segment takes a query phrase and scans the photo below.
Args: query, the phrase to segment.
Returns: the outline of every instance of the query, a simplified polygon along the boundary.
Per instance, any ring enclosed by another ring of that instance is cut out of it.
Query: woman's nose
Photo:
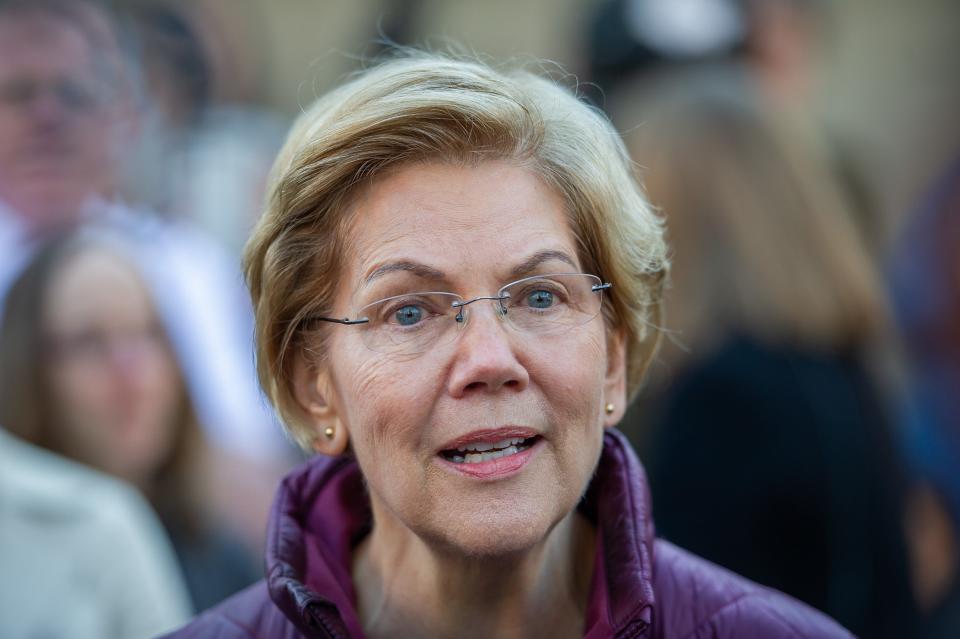
[[[477,306],[471,309],[469,319],[457,339],[453,362],[449,377],[449,393],[457,398],[476,393],[491,393],[506,389],[517,391],[525,389],[529,382],[529,373],[516,356],[513,338],[505,323],[491,305]]]

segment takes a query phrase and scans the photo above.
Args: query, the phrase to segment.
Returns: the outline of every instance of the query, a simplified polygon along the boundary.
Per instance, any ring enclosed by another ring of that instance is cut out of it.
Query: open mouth
[[[444,450],[440,453],[443,458],[451,462],[459,464],[476,464],[514,455],[527,449],[534,445],[540,436],[525,438],[510,438],[495,442],[475,442],[453,449]]]

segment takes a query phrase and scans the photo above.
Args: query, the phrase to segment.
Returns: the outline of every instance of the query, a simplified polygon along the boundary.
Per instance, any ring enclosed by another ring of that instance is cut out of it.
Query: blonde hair
[[[614,284],[605,311],[608,323],[626,333],[628,392],[634,395],[657,344],[660,294],[668,265],[660,220],[652,212],[632,174],[632,166],[622,143],[606,118],[549,79],[521,70],[501,72],[479,62],[420,52],[408,53],[362,72],[309,107],[294,125],[273,169],[267,207],[245,250],[244,267],[256,315],[257,366],[261,383],[295,439],[305,447],[315,438],[292,394],[293,352],[304,354],[310,365],[319,366],[323,348],[308,347],[303,320],[312,315],[329,313],[345,243],[350,201],[357,188],[391,168],[414,161],[451,162],[472,165],[488,159],[508,160],[530,168],[565,199],[583,267]]]
[[[696,76],[680,76],[675,82],[687,84],[669,99],[670,86],[658,85],[661,94],[646,105],[644,124],[627,135],[627,143],[643,169],[643,179],[653,204],[663,209],[673,251],[672,289],[664,294],[671,332],[675,331],[680,345],[702,355],[732,333],[824,351],[864,346],[886,330],[887,311],[882,289],[843,192],[818,158],[791,138],[783,124],[764,113],[751,99],[749,83],[722,76],[741,91],[719,91]],[[624,113],[637,117],[637,100],[623,100]],[[664,351],[664,359],[685,358],[681,353]]]

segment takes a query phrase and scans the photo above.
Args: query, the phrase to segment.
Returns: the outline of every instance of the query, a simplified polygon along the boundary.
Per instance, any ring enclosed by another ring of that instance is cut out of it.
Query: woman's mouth
[[[457,464],[476,464],[514,455],[527,449],[534,444],[538,436],[526,438],[510,438],[495,442],[480,442],[472,443],[452,449],[441,451],[441,455],[447,460]]]
[[[506,478],[520,472],[532,458],[543,442],[543,437],[535,433],[530,429],[513,429],[500,429],[488,433],[479,432],[458,441],[451,442],[437,456],[441,464],[450,470],[479,480],[497,480]]]

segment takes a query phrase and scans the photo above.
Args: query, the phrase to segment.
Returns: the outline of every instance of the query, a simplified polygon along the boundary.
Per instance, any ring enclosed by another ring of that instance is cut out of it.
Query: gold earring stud
[[[605,406],[605,410],[606,414],[610,415],[614,412],[615,408],[614,404],[608,402]]]
[[[332,427],[327,427],[324,431],[324,435],[328,440],[332,440],[334,436],[336,430]]]

